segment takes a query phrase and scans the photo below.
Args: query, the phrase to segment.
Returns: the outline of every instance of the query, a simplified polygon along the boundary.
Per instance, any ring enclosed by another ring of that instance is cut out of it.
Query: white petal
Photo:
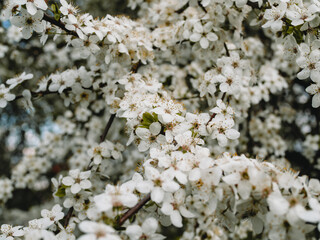
[[[182,216],[186,217],[187,218],[192,218],[196,216],[191,212],[188,210],[187,209],[185,206],[181,206],[180,205],[179,210]]]
[[[227,141],[228,141],[226,136],[223,134],[218,134],[217,138],[218,142],[218,144],[222,147],[226,146],[227,145]]]
[[[315,223],[320,221],[320,213],[317,211],[310,210],[306,210],[303,206],[299,205],[298,204],[295,208],[297,215],[303,220],[307,222]]]
[[[311,94],[316,94],[318,90],[319,87],[315,84],[313,84],[311,85],[306,88],[306,92],[310,93]]]
[[[150,136],[150,131],[148,129],[139,127],[139,129],[138,127],[135,131],[136,135],[142,139],[147,140]]]
[[[302,80],[308,78],[310,75],[310,70],[306,68],[304,69],[297,74],[297,77]]]
[[[168,192],[172,192],[170,193],[177,191],[180,187],[180,185],[174,181],[167,181],[163,183],[162,186],[163,189]]]
[[[218,38],[216,34],[212,32],[209,32],[207,35],[207,39],[213,42],[214,40],[215,42]]]
[[[121,200],[124,206],[130,207],[130,208],[137,204],[138,200],[137,196],[133,194],[126,194],[128,195],[123,195],[121,198]]]
[[[187,175],[183,173],[180,171],[176,171],[175,176],[180,183],[182,184],[186,184],[188,180],[187,179]]]
[[[89,221],[84,221],[79,224],[79,228],[82,232],[91,233],[89,232],[94,232],[96,229],[97,223]]]
[[[89,171],[81,172],[80,175],[80,179],[86,179],[90,177],[91,173],[90,169]]]
[[[240,181],[238,184],[238,192],[241,197],[241,198],[245,200],[249,198],[251,191],[252,187],[249,181]]]
[[[268,196],[267,201],[269,205],[271,212],[275,214],[276,215],[283,215],[287,212],[289,208],[289,204],[287,200],[286,199],[282,197],[280,193],[273,192]]]
[[[7,106],[7,101],[5,99],[1,98],[0,101],[0,108],[3,108]]]
[[[224,82],[220,84],[219,88],[221,91],[222,92],[228,92],[230,88],[228,84]]]
[[[149,218],[147,218],[142,225],[142,228],[143,232],[147,234],[147,235],[151,235],[151,234],[155,233],[158,227],[158,222],[155,218],[151,217]]]
[[[154,123],[150,124],[149,129],[152,135],[156,135],[155,136],[159,134],[161,130],[161,124],[158,122],[152,122]]]
[[[128,50],[126,46],[124,44],[120,43],[118,46],[119,51],[120,53],[124,53],[128,54]]]
[[[175,210],[170,216],[170,219],[173,225],[179,228],[183,226],[182,223],[182,218],[179,212],[180,211]]]
[[[320,71],[312,70],[310,73],[310,77],[313,82],[319,82],[320,80]]]
[[[76,183],[77,184],[73,184],[71,187],[71,191],[74,195],[75,194],[81,191],[81,189],[80,184]]]
[[[140,183],[137,183],[136,187],[137,191],[139,191],[141,193],[149,193],[152,189],[153,185],[152,183],[147,181],[144,181]]]
[[[80,182],[80,185],[82,189],[87,189],[91,188],[92,184],[89,180],[84,180]]]
[[[165,114],[167,113],[159,115],[159,119],[162,123],[166,124],[173,121],[174,117],[170,114]]]
[[[67,176],[62,179],[62,183],[67,186],[71,186],[74,182],[74,179],[72,177],[68,176]]]
[[[24,27],[22,30],[23,38],[28,39],[32,36],[33,31],[32,28],[28,27]]]
[[[320,105],[320,93],[318,93],[314,95],[312,99],[312,107],[314,108],[318,108]]]
[[[193,33],[192,35],[191,33],[190,40],[190,41],[194,42],[198,42],[201,38],[202,35],[198,33]]]
[[[209,42],[207,38],[203,37],[202,37],[200,41],[200,46],[204,49],[208,48],[209,44]]]
[[[149,143],[145,141],[141,141],[139,145],[138,144],[138,149],[140,152],[144,152],[148,150],[150,146],[150,144]]]
[[[131,238],[129,239],[139,239],[139,238],[143,233],[141,227],[137,225],[129,225],[126,230],[126,234]]]
[[[35,3],[35,5],[39,8],[43,10],[46,10],[47,9],[47,5],[45,1],[43,0],[36,0]]]
[[[11,101],[15,99],[15,95],[13,94],[7,93],[6,95],[5,93],[5,98],[7,101]]]
[[[151,193],[151,199],[157,203],[160,203],[163,199],[164,195],[164,191],[159,187],[155,187]]]
[[[198,168],[194,168],[196,169],[192,169],[189,174],[189,180],[192,181],[196,181],[200,179],[201,175],[200,169]]]
[[[27,2],[26,5],[26,6],[28,13],[32,14],[30,15],[35,15],[37,11],[37,10],[36,6],[31,2]]]
[[[228,129],[230,130],[226,130],[226,135],[228,138],[233,140],[239,138],[240,134],[237,130],[233,129]]]
[[[164,202],[161,208],[161,210],[165,215],[169,215],[173,212],[173,208],[172,204],[168,202]]]
[[[113,206],[112,205],[112,200],[110,196],[106,194],[101,194],[96,196],[95,195],[94,200],[95,201],[97,208],[101,211],[106,211],[110,210]]]

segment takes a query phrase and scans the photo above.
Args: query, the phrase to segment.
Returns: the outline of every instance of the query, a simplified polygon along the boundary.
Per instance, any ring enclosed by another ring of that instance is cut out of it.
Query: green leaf
[[[62,197],[61,198],[65,196],[66,195],[65,188],[66,190],[66,186],[62,185],[58,188],[58,191],[54,194],[58,197]]]
[[[146,123],[150,123],[150,125],[153,121],[153,117],[150,113],[146,112],[143,114],[143,122]]]
[[[60,14],[54,14],[54,16],[55,20],[59,21],[60,19]]]
[[[152,122],[157,122],[158,120],[158,115],[157,114],[153,112],[152,114],[154,121]]]
[[[140,126],[138,127],[145,128],[149,128],[150,125],[154,122],[158,122],[158,115],[155,113],[154,112],[151,114],[147,112],[145,112],[142,117],[142,121]]]
[[[53,4],[51,6],[52,11],[55,12],[56,12],[57,8],[56,10],[56,6],[57,5]]]

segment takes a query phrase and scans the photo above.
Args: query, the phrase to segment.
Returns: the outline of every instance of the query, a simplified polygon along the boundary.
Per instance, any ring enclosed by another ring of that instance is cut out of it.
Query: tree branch
[[[64,227],[65,229],[68,225],[73,213],[73,209],[74,210],[72,206],[68,211],[66,216],[65,217]]]
[[[112,114],[109,119],[105,128],[102,135],[100,137],[100,142],[98,143],[102,143],[105,139],[115,118],[116,114]],[[67,227],[69,223],[71,217],[73,213],[73,207],[71,207],[68,212],[65,218],[64,228],[65,227]],[[87,170],[90,170],[90,166],[92,162],[92,158],[91,160],[87,167]]]
[[[118,227],[122,226],[126,220],[138,212],[151,198],[150,192],[148,195],[147,195],[142,199],[133,207],[126,212],[119,220],[118,223]]]
[[[206,126],[209,124],[216,115],[216,113],[213,113],[210,118],[209,120],[206,124]],[[226,92],[224,92],[221,99],[223,101],[226,95]]]
[[[110,117],[108,122],[105,128],[103,133],[100,137],[100,143],[102,143],[105,139],[112,124],[115,118],[116,114],[112,114]]]
[[[224,47],[226,51],[226,55],[229,57],[230,57],[230,53],[228,48],[225,42],[224,43]]]
[[[175,11],[176,13],[180,14],[186,10],[189,6],[189,1],[179,9]]]
[[[74,31],[68,30],[65,26],[65,24],[60,21],[58,21],[52,17],[46,14],[44,14],[43,19],[44,20],[51,23],[52,24],[60,28],[69,34],[74,36],[77,37],[78,37],[77,33]]]

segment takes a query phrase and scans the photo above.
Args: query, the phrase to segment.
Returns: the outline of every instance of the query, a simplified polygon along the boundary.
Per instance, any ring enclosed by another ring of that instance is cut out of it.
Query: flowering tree
[[[165,0],[129,0],[128,5],[132,10],[135,20],[125,16],[106,16],[95,18],[88,13],[80,13],[79,8],[65,0],[6,0],[1,3],[0,54],[1,162],[0,177],[1,226],[0,239],[66,239],[93,240],[140,239],[318,239],[320,227],[320,183],[318,179],[300,175],[292,167],[311,177],[319,177],[320,161],[319,109],[320,101],[320,0],[282,0]],[[80,5],[86,7],[97,2],[92,0]]]

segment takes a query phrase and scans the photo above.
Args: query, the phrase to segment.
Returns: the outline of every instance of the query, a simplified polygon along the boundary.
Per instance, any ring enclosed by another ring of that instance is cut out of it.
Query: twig
[[[133,207],[126,212],[119,220],[118,223],[118,227],[122,226],[126,220],[138,212],[151,198],[150,192],[148,195],[147,195],[142,199]]]
[[[36,98],[51,94],[54,94],[58,92],[45,91],[41,91],[43,92],[31,92],[31,94],[32,98]],[[17,95],[15,99],[19,99],[24,97],[21,95]]]
[[[189,6],[189,1],[179,9],[175,11],[176,13],[180,14],[186,10]]]
[[[206,126],[209,124],[216,115],[216,113],[213,113],[210,118],[209,120],[206,124]],[[224,92],[221,99],[223,101],[226,95],[226,92]]]
[[[68,211],[66,217],[65,218],[64,227],[65,229],[68,225],[73,213],[73,209],[74,210],[72,206]]]
[[[109,119],[105,128],[102,135],[100,137],[100,142],[98,143],[102,143],[105,139],[115,118],[116,114],[112,114]],[[65,219],[64,227],[68,226],[70,219],[73,213],[73,207],[71,207],[68,212]],[[90,170],[90,166],[92,162],[92,158],[91,160],[87,167],[87,170]]]
[[[207,13],[207,12],[206,8],[202,5],[200,0],[198,2],[198,4],[202,10],[206,13]]]
[[[142,67],[142,62],[139,60],[138,62],[133,64],[130,71],[133,73],[137,73],[138,70],[141,65]]]
[[[196,96],[186,97],[176,98],[174,99],[178,101],[185,100],[186,100],[198,98],[204,98],[199,96],[200,95],[194,95]]]
[[[225,42],[224,43],[224,47],[226,51],[226,55],[229,57],[230,57],[230,53],[228,48]]]
[[[68,30],[65,26],[65,24],[60,21],[58,21],[52,17],[46,14],[44,14],[43,19],[44,20],[51,23],[52,24],[59,27],[60,28],[69,34],[74,36],[77,37],[78,37],[77,33],[74,31]]]
[[[100,143],[102,143],[105,139],[112,124],[115,118],[116,114],[112,114],[110,117],[108,122],[105,128],[103,133],[100,137]]]
[[[247,5],[252,7],[254,9],[260,9],[263,7],[259,7],[259,6],[258,2],[252,2],[248,1],[247,4]]]

